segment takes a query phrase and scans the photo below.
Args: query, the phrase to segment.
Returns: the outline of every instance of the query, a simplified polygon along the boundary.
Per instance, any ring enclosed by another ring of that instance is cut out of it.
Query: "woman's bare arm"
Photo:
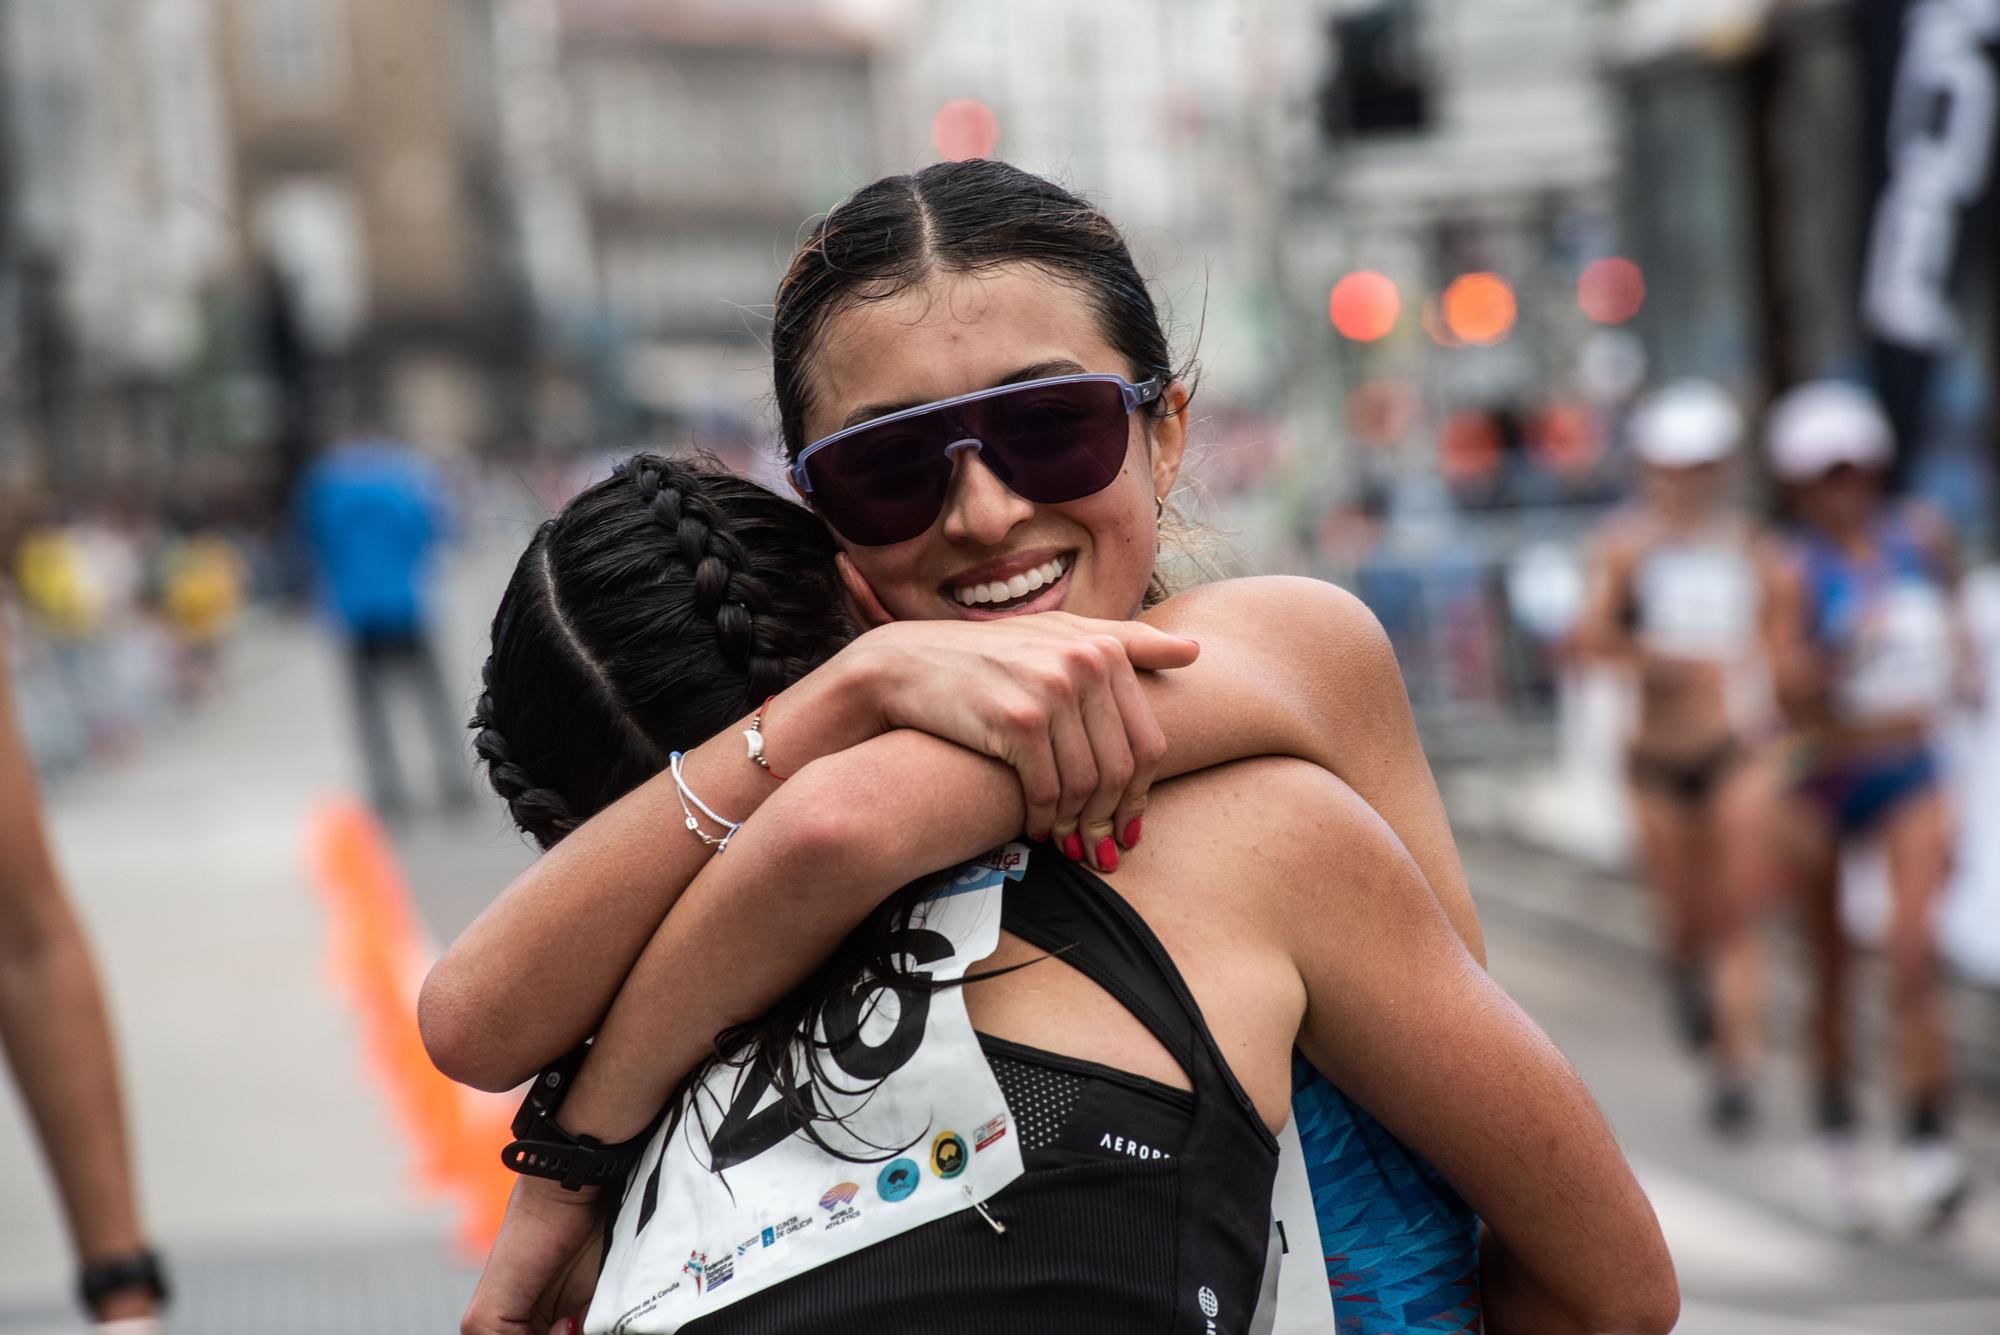
[[[1204,652],[1195,666],[1157,683],[1152,697],[1172,743],[1190,742],[1231,759],[1283,754],[1312,762],[1341,779],[1386,822],[1421,870],[1423,880],[1475,961],[1484,962],[1483,934],[1441,796],[1421,745],[1394,650],[1378,620],[1357,598],[1336,586],[1306,578],[1273,576],[1239,579],[1189,590],[1146,614],[1151,625],[1200,639]],[[1199,691],[1213,696],[1173,711],[1173,697]]]
[[[807,976],[894,887],[993,848],[1019,829],[1023,811],[1018,784],[1008,767],[924,734],[898,732],[810,765],[745,824],[728,853],[706,866],[644,950],[608,1012],[564,1106],[564,1127],[612,1140],[628,1138],[649,1123],[682,1077],[710,1054],[714,1034],[758,1016]],[[881,838],[853,839],[851,814],[886,805],[909,813]],[[783,924],[780,929],[746,930],[746,923]]]
[[[1487,1254],[1485,1316],[1494,1335],[1568,1330],[1652,1335],[1672,1328],[1678,1303],[1673,1267],[1653,1212],[1583,1083],[1552,1043],[1474,961],[1419,884],[1418,871],[1382,820],[1344,786],[1293,765],[1284,787],[1287,803],[1312,822],[1314,837],[1268,848],[1269,932],[1290,946],[1308,998],[1299,1045],[1314,1066],[1440,1170],[1483,1220],[1498,1244]]]
[[[44,1147],[78,1257],[88,1263],[132,1254],[143,1247],[109,1015],[82,926],[62,887],[45,835],[37,783],[9,696],[0,685],[0,1046],[13,1070],[31,1120]],[[153,1311],[151,1296],[126,1292],[108,1299],[100,1316],[137,1316]],[[0,664],[6,661],[6,643],[0,638]]]
[[[1167,735],[1162,777],[1259,754],[1293,755],[1339,773],[1406,841],[1440,903],[1475,957],[1484,955],[1477,920],[1434,780],[1420,749],[1394,656],[1378,623],[1352,596],[1318,581],[1262,577],[1193,589],[1147,613],[1150,624],[1203,641],[1199,660],[1170,674],[1147,673],[1142,686]],[[707,852],[683,831],[671,784],[662,778],[645,785],[579,829],[516,882],[447,953],[426,983],[419,1015],[433,1058],[447,1075],[486,1088],[508,1088],[591,1033],[627,972]],[[975,806],[937,807],[927,786],[917,802],[886,802],[857,784],[839,790],[853,805],[836,813],[842,835],[855,844],[911,834],[935,816],[948,833],[929,845],[934,860],[904,876],[874,880],[864,903],[799,906],[801,912],[826,914],[807,929],[831,945],[900,880],[970,855],[945,851],[966,825],[961,813],[1021,803],[1020,786],[1004,787],[1007,772],[947,746],[924,776],[941,782],[940,766],[955,765],[978,777]],[[742,789],[710,802],[733,815],[770,784],[749,780],[733,734],[690,757],[687,773],[706,796],[710,763]],[[739,922],[758,922],[750,897],[738,897]],[[1020,830],[1018,823],[969,848],[974,853]]]
[[[431,1058],[444,1073],[473,1086],[505,1089],[588,1035],[670,906],[709,857],[709,849],[688,832],[671,776],[662,773],[599,813],[528,868],[470,925],[433,968],[419,996],[418,1021]],[[1039,772],[1027,752],[1039,727],[1045,743],[1051,718],[1076,709],[1081,689],[1141,668],[1178,666],[1195,656],[1194,646],[1148,626],[1055,617],[1036,627],[1015,626],[970,640],[988,650],[950,674],[910,650],[936,646],[941,630],[913,623],[870,632],[771,702],[764,729],[771,763],[780,774],[902,725],[959,738],[1005,758],[1024,776]],[[716,810],[741,820],[777,789],[778,781],[747,759],[741,734],[749,717],[688,753],[684,770],[692,787]],[[534,1052],[521,1071],[505,1053]],[[870,829],[887,823],[875,810],[865,818]],[[1150,715],[1137,721],[1157,732]]]

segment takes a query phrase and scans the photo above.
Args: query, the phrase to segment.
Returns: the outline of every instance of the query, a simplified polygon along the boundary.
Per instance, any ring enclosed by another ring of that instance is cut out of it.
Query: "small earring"
[[[1156,532],[1163,528],[1164,520],[1164,498],[1156,495],[1155,499],[1156,505]]]

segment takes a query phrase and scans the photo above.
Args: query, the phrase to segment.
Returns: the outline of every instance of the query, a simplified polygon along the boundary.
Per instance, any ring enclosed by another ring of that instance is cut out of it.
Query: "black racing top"
[[[867,1332],[871,1335],[1018,1335],[1025,1331],[1087,1335],[1230,1335],[1250,1330],[1265,1272],[1278,1145],[1228,1067],[1172,959],[1142,919],[1109,885],[1081,865],[1044,855],[1003,896],[1003,927],[1081,971],[1141,1021],[1183,1068],[1192,1091],[1177,1090],[1112,1068],[981,1036],[1023,1140],[1025,1173],[986,1203],[1005,1233],[971,1209],[904,1233],[755,1294],[682,1328],[694,1335],[800,1335],[804,1332]]]

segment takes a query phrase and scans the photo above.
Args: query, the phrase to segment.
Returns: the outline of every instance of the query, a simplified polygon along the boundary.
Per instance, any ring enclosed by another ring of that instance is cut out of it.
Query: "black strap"
[[[170,1296],[164,1267],[156,1251],[147,1249],[131,1255],[107,1258],[86,1264],[78,1275],[78,1296],[83,1306],[93,1313],[104,1300],[122,1293],[141,1291],[149,1293],[158,1305],[165,1306]]]
[[[1080,864],[1071,863],[1051,854],[1031,859],[1022,880],[1007,885],[1003,900],[1002,928],[1078,969],[1133,1014],[1179,1063],[1198,1092],[1207,1083],[1219,1083],[1262,1141],[1275,1151],[1276,1142],[1220,1052],[1197,1005],[1168,952],[1142,918],[1111,885]]]

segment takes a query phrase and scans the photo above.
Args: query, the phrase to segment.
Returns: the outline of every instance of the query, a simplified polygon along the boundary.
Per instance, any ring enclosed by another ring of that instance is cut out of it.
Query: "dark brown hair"
[[[1157,309],[1118,229],[1102,211],[1053,182],[1000,161],[976,159],[935,164],[913,174],[882,178],[862,188],[811,225],[777,289],[771,340],[774,386],[784,453],[794,456],[808,443],[803,433],[814,390],[812,362],[828,320],[854,303],[888,299],[940,273],[974,273],[1008,264],[1032,264],[1084,294],[1107,342],[1127,360],[1132,380],[1176,378],[1168,342]],[[1150,411],[1167,411],[1161,400]]]

